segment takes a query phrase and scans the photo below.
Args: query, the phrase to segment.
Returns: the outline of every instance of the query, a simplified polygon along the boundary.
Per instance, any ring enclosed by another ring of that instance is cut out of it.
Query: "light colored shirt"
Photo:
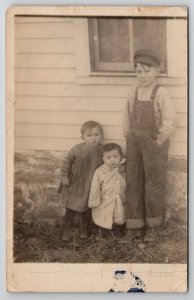
[[[92,180],[90,192],[88,205],[92,210],[92,218],[95,224],[104,228],[111,229],[113,223],[118,224],[124,224],[125,220],[125,190],[126,184],[124,175],[119,172],[118,168],[110,168],[104,164],[98,168],[95,172]]]
[[[175,130],[176,126],[176,113],[172,103],[170,97],[168,90],[160,86],[156,93],[156,97],[154,101],[154,115],[156,124],[158,131],[157,141],[161,144],[166,140],[171,137]],[[156,83],[155,80],[151,86],[142,88],[135,86],[130,90],[124,112],[123,125],[123,131],[125,138],[130,131],[130,121],[129,110],[133,113],[133,104],[134,102],[136,89],[138,88],[138,100],[142,101],[146,101],[150,100],[151,94],[154,86]]]

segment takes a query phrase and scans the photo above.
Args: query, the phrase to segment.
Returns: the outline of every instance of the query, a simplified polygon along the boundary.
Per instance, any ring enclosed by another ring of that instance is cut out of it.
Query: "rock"
[[[187,197],[186,198],[187,192],[187,174],[182,172],[168,171],[167,174],[166,194],[166,198],[165,196],[166,202],[166,204],[169,208],[170,206],[172,210],[181,208],[182,207],[186,207],[187,205],[187,201],[186,203]]]

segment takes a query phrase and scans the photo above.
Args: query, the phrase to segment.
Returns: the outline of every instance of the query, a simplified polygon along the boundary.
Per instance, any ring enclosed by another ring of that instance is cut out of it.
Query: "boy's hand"
[[[65,186],[69,186],[70,184],[69,178],[65,176],[64,175],[61,179],[63,185]]]
[[[158,140],[156,140],[156,143],[161,146],[162,143]]]

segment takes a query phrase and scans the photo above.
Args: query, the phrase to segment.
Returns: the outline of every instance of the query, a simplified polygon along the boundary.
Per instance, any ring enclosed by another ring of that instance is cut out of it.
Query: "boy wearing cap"
[[[147,230],[143,240],[147,242],[155,241],[158,233],[158,227],[162,224],[164,212],[164,199],[166,175],[166,169],[168,157],[169,137],[173,134],[175,127],[176,114],[170,99],[168,91],[156,83],[156,78],[159,73],[160,61],[156,55],[151,50],[140,50],[134,55],[135,69],[137,83],[129,94],[127,104],[124,113],[123,127],[126,140],[126,155],[127,159],[126,164],[127,181],[126,194],[126,219],[127,233],[120,243],[127,243],[135,239],[142,237],[142,229],[146,226]]]

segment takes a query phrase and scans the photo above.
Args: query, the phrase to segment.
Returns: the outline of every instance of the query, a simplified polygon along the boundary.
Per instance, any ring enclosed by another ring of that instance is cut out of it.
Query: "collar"
[[[86,145],[85,141],[83,144],[83,148],[84,147],[89,150],[95,149],[101,146],[99,145],[101,144],[98,144],[95,146]]]
[[[139,87],[137,84],[138,92],[138,100],[143,101],[150,100],[152,92],[153,89],[156,84],[156,80],[154,80],[151,85],[150,85],[147,87]]]

